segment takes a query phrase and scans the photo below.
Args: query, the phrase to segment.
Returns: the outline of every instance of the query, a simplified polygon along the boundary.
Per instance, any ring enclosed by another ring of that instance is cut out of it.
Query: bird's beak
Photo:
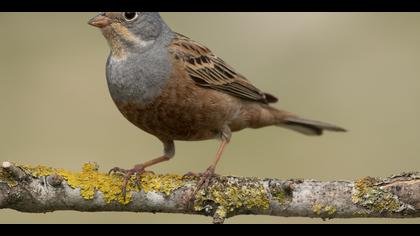
[[[111,19],[105,15],[104,14],[100,14],[96,16],[88,21],[88,24],[99,28],[103,28],[111,24]]]

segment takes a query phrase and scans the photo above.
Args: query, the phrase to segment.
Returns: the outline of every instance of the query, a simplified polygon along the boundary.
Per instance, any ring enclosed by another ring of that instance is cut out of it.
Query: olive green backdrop
[[[420,170],[420,105],[420,13],[163,13],[163,17],[173,29],[205,44],[252,81],[258,87],[279,97],[279,103],[274,105],[311,118],[331,122],[349,129],[349,134],[329,133],[321,137],[307,137],[276,127],[236,132],[217,170],[221,174],[285,178],[310,178],[322,180],[353,179],[370,175],[383,177],[404,171]],[[99,30],[87,25],[87,21],[96,13],[0,13],[0,159],[30,164],[42,164],[76,170],[86,161],[97,161],[104,172],[115,166],[128,167],[161,154],[161,143],[155,138],[134,127],[121,116],[109,96],[105,79],[105,62],[109,49]],[[199,216],[160,214],[59,212],[44,214],[24,214],[9,210],[0,210],[0,223],[24,222],[33,223],[210,223],[211,219]],[[185,173],[189,171],[202,172],[213,160],[218,144],[215,140],[202,142],[177,142],[177,157],[152,169],[158,173]],[[226,223],[324,223],[319,219],[289,218],[257,216],[242,216],[231,219]],[[408,222],[420,224],[420,220],[357,219],[353,220],[331,220],[326,223]]]

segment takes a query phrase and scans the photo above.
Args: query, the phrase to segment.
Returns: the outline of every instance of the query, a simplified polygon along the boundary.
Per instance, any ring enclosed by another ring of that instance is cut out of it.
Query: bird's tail
[[[324,130],[325,131],[346,132],[346,130],[342,128],[335,125],[330,124],[318,121],[310,120],[305,119],[293,116],[283,118],[282,123],[278,125],[278,126],[293,130],[306,135],[317,136],[322,135]]]

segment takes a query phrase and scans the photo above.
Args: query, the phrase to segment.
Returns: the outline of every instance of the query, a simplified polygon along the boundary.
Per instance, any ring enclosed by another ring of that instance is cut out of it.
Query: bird
[[[215,175],[216,168],[226,147],[232,138],[232,133],[248,128],[255,129],[270,126],[283,127],[309,136],[320,136],[325,131],[346,132],[344,128],[327,123],[303,118],[293,113],[275,108],[272,104],[278,101],[276,97],[257,88],[244,76],[215,54],[206,46],[172,30],[165,22],[158,12],[102,12],[88,21],[90,25],[98,27],[109,44],[110,50],[106,65],[106,78],[110,94],[115,105],[127,120],[142,130],[158,138],[163,144],[163,156],[135,165],[133,169],[112,168],[110,173],[121,173],[125,176],[122,185],[122,193],[125,199],[127,185],[131,177],[143,174],[149,167],[172,159],[175,154],[175,141],[195,141],[219,139],[220,144],[213,162],[199,177],[194,193],[207,187]]]

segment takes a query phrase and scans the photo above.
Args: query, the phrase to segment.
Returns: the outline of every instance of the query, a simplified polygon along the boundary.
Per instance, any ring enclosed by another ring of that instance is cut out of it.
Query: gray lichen
[[[292,181],[282,182],[274,181],[270,181],[269,187],[271,194],[272,198],[277,201],[280,205],[284,205],[292,201],[293,197],[293,183]]]
[[[378,186],[377,187],[378,179],[373,178],[369,177],[365,177],[355,182],[354,191],[352,198],[353,203],[360,205],[367,209],[376,213],[383,214],[390,214],[400,212],[406,208],[404,203],[401,202],[396,195]]]
[[[258,181],[258,179],[248,178],[240,178],[222,177],[215,181],[205,190],[200,191],[196,197],[194,208],[197,211],[204,211],[208,213],[214,211],[215,218],[224,218],[228,217],[239,210],[250,209],[256,208],[257,209],[268,209],[270,204],[267,192],[262,182]]]

